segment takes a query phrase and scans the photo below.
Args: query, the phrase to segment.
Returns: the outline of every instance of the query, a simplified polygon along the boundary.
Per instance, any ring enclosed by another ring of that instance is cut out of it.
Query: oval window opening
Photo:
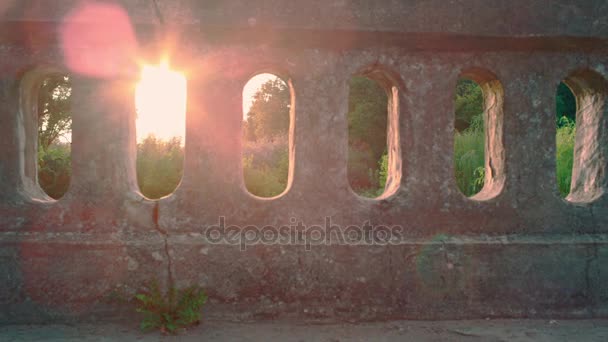
[[[350,186],[354,192],[361,196],[369,198],[378,198],[385,193],[389,171],[389,154],[393,154],[387,147],[387,133],[390,128],[389,121],[389,97],[386,90],[375,80],[362,76],[354,76],[350,81],[348,116],[349,143],[347,172]],[[395,112],[395,134],[398,134],[398,127],[397,112]],[[398,102],[395,87],[394,96]],[[399,153],[394,153],[397,159]],[[394,146],[397,150],[400,146]]]
[[[606,102],[608,98],[608,82],[602,75],[592,70],[584,69],[572,73],[558,86],[556,94],[556,175],[560,195],[570,202],[583,203],[589,203],[600,197],[605,192],[606,176],[606,160],[608,156],[608,136],[605,132],[606,122],[608,116]]]
[[[57,74],[48,77],[43,80],[40,86],[37,99],[38,117],[37,168],[38,183],[42,190],[50,197],[54,199],[59,199],[66,193],[69,187],[71,176],[71,141],[72,123],[71,100],[72,89],[69,75]]]
[[[556,97],[556,129],[556,173],[559,192],[562,198],[566,198],[570,193],[572,174],[574,153],[574,149],[576,134],[576,99],[568,86],[562,81],[557,88]]]
[[[504,115],[503,111],[504,97],[504,90],[501,83],[493,73],[481,68],[471,68],[462,73],[456,85],[454,104],[455,111],[454,130],[454,176],[458,187],[462,194],[476,201],[488,200],[495,197],[502,192],[506,180],[505,165],[505,152],[503,140]]]
[[[276,75],[266,73],[253,76],[243,88],[243,137],[242,160],[244,182],[247,190],[255,196],[267,198],[278,196],[287,189],[290,163],[289,146],[289,135],[291,120],[291,91],[287,83]]]
[[[142,68],[140,80],[136,88],[135,98],[137,114],[136,124],[137,140],[137,157],[136,168],[138,185],[141,193],[149,199],[158,199],[173,193],[181,181],[183,173],[185,124],[187,88],[187,82],[185,77],[182,73],[171,70],[167,62],[159,65],[147,65]]]
[[[473,196],[480,192],[484,186],[485,178],[485,134],[484,111],[484,98],[482,90],[479,84],[472,80],[464,78],[460,78],[456,86],[455,103],[455,125],[454,148],[454,166],[456,182],[460,191],[468,197]]]

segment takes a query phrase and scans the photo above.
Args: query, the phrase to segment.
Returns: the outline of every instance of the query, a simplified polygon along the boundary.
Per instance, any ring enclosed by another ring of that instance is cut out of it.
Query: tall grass
[[[563,116],[558,122],[558,126],[556,140],[556,174],[559,191],[562,197],[566,197],[570,192],[572,169],[573,165],[574,149],[576,130],[575,122]]]
[[[471,128],[460,132],[456,132],[454,143],[455,178],[459,189],[467,196],[471,196],[477,193],[483,188],[484,164],[485,159],[484,155],[484,133],[482,129]]]
[[[484,165],[484,133],[482,129],[466,129],[462,132],[456,132],[454,144],[455,175],[457,184],[460,190],[467,196],[473,195],[480,191],[483,187]],[[573,156],[575,137],[575,122],[564,117],[558,122],[556,141],[556,171],[558,187],[562,197],[566,197],[570,191],[570,187],[573,163]]]
[[[286,189],[288,177],[289,162],[288,139],[287,135],[282,136],[278,136],[271,140],[261,139],[255,142],[246,140],[244,141],[243,152],[243,165],[244,179],[247,190],[254,195],[262,197],[273,197],[279,195]]]
[[[183,173],[184,151],[181,141],[178,137],[167,140],[160,139],[150,135],[137,145],[137,155],[136,168],[138,185],[142,194],[148,198],[153,199],[158,199],[172,193],[178,186],[182,178]]]

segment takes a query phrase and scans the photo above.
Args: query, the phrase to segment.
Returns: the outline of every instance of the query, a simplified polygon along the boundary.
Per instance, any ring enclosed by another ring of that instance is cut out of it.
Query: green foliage
[[[43,149],[39,147],[38,154],[38,181],[40,186],[51,198],[58,199],[62,197],[68,189],[71,176],[71,149],[69,143],[57,143]]]
[[[571,177],[573,165],[574,148],[576,131],[576,127],[575,122],[571,120],[567,117],[563,115],[558,122],[558,126],[556,140],[557,140],[556,153],[556,173],[558,186],[561,196],[565,197],[569,194],[571,185]]]
[[[365,77],[353,77],[350,82],[349,103],[348,111],[349,145],[367,145],[371,151],[371,164],[374,169],[377,165],[377,163],[386,148],[387,132],[387,112],[388,100],[386,92],[378,83]]]
[[[148,198],[153,199],[157,199],[170,194],[176,189],[180,182],[183,174],[183,167],[184,153],[180,138],[176,138],[166,141],[159,139],[152,135],[150,135],[139,144],[137,148],[137,161],[136,166],[138,183],[141,193]]]
[[[197,286],[193,286],[183,289],[178,290],[173,287],[169,288],[167,292],[163,293],[160,289],[157,282],[152,282],[148,290],[141,293],[136,294],[135,298],[138,305],[136,310],[144,316],[139,327],[145,331],[159,329],[164,333],[176,334],[178,330],[195,324],[199,324],[201,319],[201,309],[207,300],[207,296],[204,290]]]
[[[388,175],[388,154],[389,153],[385,152],[380,159],[378,163],[379,164],[378,177],[378,182],[381,187],[379,190],[378,196],[381,195],[384,190],[387,181]]]
[[[557,88],[556,101],[556,118],[558,123],[558,127],[560,127],[560,121],[562,117],[566,117],[569,120],[564,122],[566,123],[569,121],[575,122],[576,110],[576,100],[574,96],[569,88],[565,83],[561,82]]]
[[[378,185],[376,187],[362,188],[358,189],[357,193],[363,197],[374,198],[381,196],[384,192],[388,176],[388,153],[385,151],[378,162],[378,169],[374,171],[370,169],[368,175],[370,182],[374,182]]]
[[[277,77],[264,83],[254,96],[252,104],[246,119],[243,123],[244,150],[243,155],[243,168],[245,184],[249,192],[257,196],[266,197],[273,197],[282,193],[287,185],[289,163],[288,142],[288,135],[290,120],[290,93],[286,83]]]
[[[71,149],[68,141],[71,133],[71,87],[69,77],[64,75],[53,75],[43,81],[38,93],[38,181],[41,188],[52,198],[57,199],[63,196],[69,187],[71,172]]]
[[[483,131],[468,129],[461,133],[456,132],[455,141],[455,177],[459,188],[465,195],[470,196],[478,192],[483,188],[485,172],[484,167],[484,142]],[[570,190],[573,161],[573,156],[575,137],[575,122],[563,116],[558,122],[557,137],[556,135],[557,151],[556,160],[557,168],[556,172],[559,191],[563,197],[567,196]]]
[[[288,88],[284,81],[278,78],[274,78],[264,83],[258,91],[254,94],[252,105],[247,116],[245,127],[246,138],[251,141],[255,141],[259,139],[270,139],[274,137],[284,135],[288,132],[290,121],[290,93]]]
[[[243,158],[245,184],[250,192],[258,196],[273,197],[283,192],[287,184],[289,162],[288,139],[290,97],[288,87],[279,79],[274,79],[264,84],[256,94],[243,131],[245,144]],[[364,77],[354,77],[350,84],[348,123],[349,131],[349,146],[348,177],[352,188],[363,196],[376,197],[384,191],[388,169],[388,158],[386,154],[387,96],[384,90],[375,82]],[[71,171],[70,145],[58,139],[70,133],[71,129],[70,100],[71,90],[69,77],[57,76],[45,80],[41,86],[39,102],[39,129],[38,176],[41,187],[53,198],[60,198],[68,188]],[[456,181],[463,193],[469,196],[477,192],[483,187],[484,175],[484,145],[483,96],[481,88],[474,81],[462,80],[457,83],[455,103],[456,130],[454,146],[455,170]],[[155,199],[168,195],[177,187],[182,177],[184,153],[180,139],[163,141],[150,136],[137,146],[137,174],[140,190],[146,197]],[[572,169],[575,129],[576,100],[566,85],[562,82],[557,89],[556,105],[557,121],[557,178],[560,192],[564,197],[569,193]]]
[[[485,152],[484,101],[482,89],[476,82],[466,79],[460,79],[456,85],[455,106],[455,128],[456,130],[454,140],[454,169],[456,182],[461,192],[467,196],[471,196],[477,193],[483,188],[485,171],[484,167],[485,159]]]
[[[484,167],[485,159],[485,152],[484,101],[482,89],[476,82],[466,79],[460,79],[457,84],[456,88],[455,109],[455,129],[454,150],[455,172],[456,182],[461,192],[467,196],[471,196],[477,193],[483,188],[485,171]]]
[[[282,177],[280,170],[270,165],[265,165],[254,167],[254,156],[248,156],[243,159],[244,167],[244,177],[246,186],[249,192],[257,196],[264,197],[273,197],[282,193],[285,189],[286,177]]]
[[[576,123],[575,125],[577,106],[576,99],[568,86],[562,81],[557,89],[556,102],[557,129],[556,144],[556,174],[559,191],[562,197],[566,197],[570,191],[574,152],[574,147],[576,131]]]
[[[72,118],[71,115],[71,101],[70,99],[72,91],[70,77],[63,75],[55,75],[44,80],[41,85],[38,95],[38,149],[45,150],[54,143],[61,137],[65,137],[71,133]]]
[[[480,173],[484,170],[485,157],[484,156],[484,130],[469,128],[461,132],[455,132],[454,149],[455,175],[457,184],[460,190],[467,196],[473,195],[480,191],[483,187],[483,176],[480,177]]]
[[[347,169],[349,182],[352,189],[357,193],[366,197],[376,197],[375,194],[379,184],[377,172],[377,162],[369,145],[364,142],[358,142],[360,143],[350,145],[349,149]]]
[[[348,175],[350,186],[358,194],[365,197],[376,197],[383,192],[386,179],[381,180],[378,168],[381,164],[381,159],[386,150],[387,140],[387,116],[388,98],[385,90],[376,82],[365,77],[353,77],[350,82],[348,117],[349,138]]]
[[[289,162],[288,141],[287,136],[283,136],[271,141],[267,140],[259,140],[256,142],[248,142],[244,145],[243,162],[244,181],[249,192],[257,196],[266,197],[273,197],[279,195],[285,190],[287,186]]]
[[[457,131],[461,132],[469,128],[475,117],[480,117],[484,110],[484,101],[481,87],[474,81],[466,79],[460,79],[457,84],[456,88],[455,105],[455,127]]]
[[[474,170],[474,176],[473,174],[474,179],[473,181],[477,191],[479,191],[483,188],[485,180],[485,167],[481,166]]]

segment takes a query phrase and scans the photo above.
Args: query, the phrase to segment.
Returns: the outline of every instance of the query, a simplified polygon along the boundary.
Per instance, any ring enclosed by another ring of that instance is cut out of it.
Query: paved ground
[[[163,335],[157,332],[144,334],[135,328],[109,324],[87,325],[54,325],[38,326],[28,325],[0,326],[0,341],[156,341],[160,340],[191,341],[309,341],[330,342],[353,341],[394,342],[411,341],[417,342],[436,341],[532,341],[538,342],[551,341],[608,341],[608,320],[577,320],[559,321],[537,320],[486,320],[484,321],[443,321],[437,322],[415,321],[402,321],[364,324],[306,325],[284,322],[262,323],[234,323],[215,321],[209,321],[176,337]]]

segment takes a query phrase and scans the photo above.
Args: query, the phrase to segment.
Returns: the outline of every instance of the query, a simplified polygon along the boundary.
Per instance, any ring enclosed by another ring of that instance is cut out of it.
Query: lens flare
[[[140,141],[149,135],[152,134],[161,139],[170,139],[174,137],[183,137],[185,134],[185,121],[187,86],[185,75],[177,71],[171,70],[169,64],[166,60],[157,65],[145,65],[142,67],[141,76],[136,88],[137,128],[137,136]]]
[[[126,10],[116,4],[99,2],[83,2],[64,17],[60,32],[61,45],[66,65],[72,72],[92,77],[111,78],[127,75],[135,71],[135,63],[138,46],[134,30]]]

